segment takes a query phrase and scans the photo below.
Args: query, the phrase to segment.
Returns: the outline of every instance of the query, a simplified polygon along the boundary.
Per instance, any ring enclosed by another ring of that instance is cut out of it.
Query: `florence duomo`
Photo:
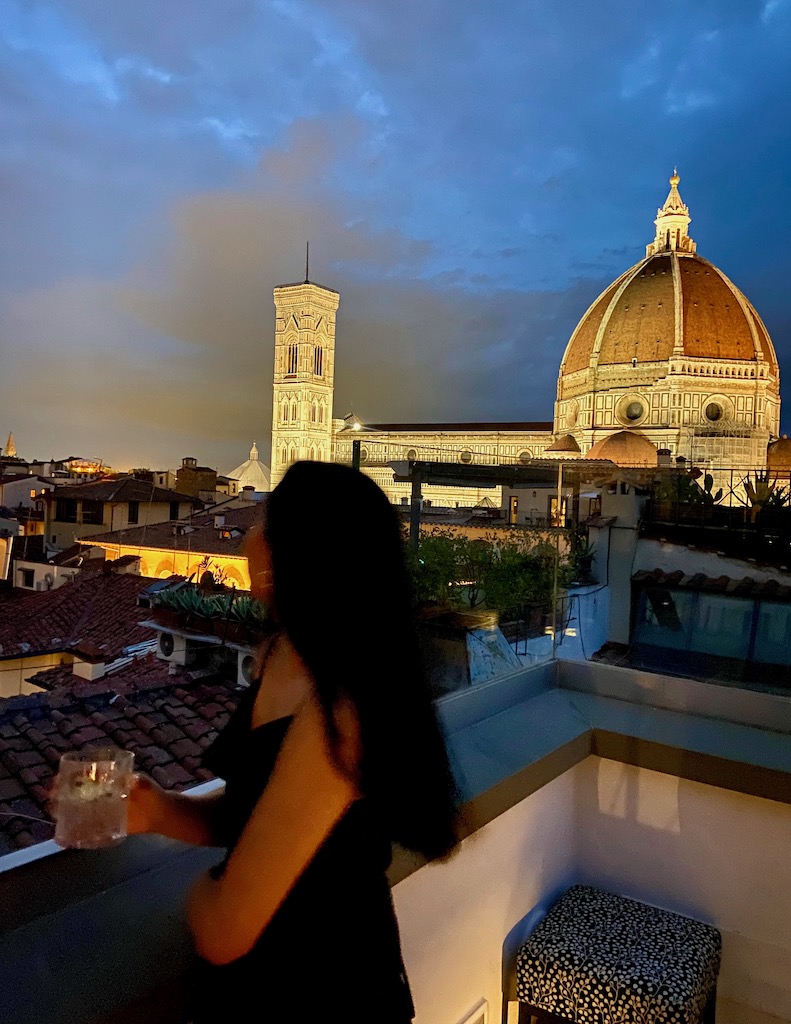
[[[300,458],[350,461],[353,439],[360,440],[363,466],[396,502],[407,494],[406,485],[395,483],[388,461],[424,458],[475,464],[525,463],[534,457],[606,459],[625,467],[656,467],[660,456],[701,466],[716,475],[759,471],[776,464],[785,469],[790,441],[779,439],[780,389],[778,362],[768,331],[751,303],[724,272],[700,255],[689,231],[691,215],[679,192],[680,177],[674,168],[666,200],[657,213],[644,258],[624,272],[594,300],[573,331],[560,360],[553,422],[363,424],[351,414],[341,418],[333,411],[335,323],[340,294],[308,280],[275,288],[276,325],[272,437],[272,484],[276,484],[289,464]]]

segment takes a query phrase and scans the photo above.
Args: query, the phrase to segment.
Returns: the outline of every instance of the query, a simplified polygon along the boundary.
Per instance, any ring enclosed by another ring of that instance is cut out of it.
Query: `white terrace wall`
[[[575,784],[581,765],[571,769],[476,832],[447,864],[432,864],[417,871],[394,887],[393,894],[401,930],[404,959],[416,1006],[415,1024],[458,1024],[483,998],[489,1002],[489,1024],[499,1024],[501,991],[501,956],[504,938],[529,911],[573,882]]]
[[[401,928],[405,962],[412,985],[417,1011],[415,1024],[459,1024],[482,999],[488,1000],[490,1024],[500,1024],[501,957],[504,940],[521,918],[575,881],[588,882],[710,921],[723,931],[724,947],[717,1024],[780,1024],[791,1017],[791,806],[701,785],[591,756],[474,834],[448,864],[425,867],[393,888]]]

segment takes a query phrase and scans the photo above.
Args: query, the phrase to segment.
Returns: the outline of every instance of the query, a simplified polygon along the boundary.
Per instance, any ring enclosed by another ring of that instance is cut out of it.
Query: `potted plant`
[[[254,644],[261,641],[271,626],[271,620],[266,606],[259,600],[249,595],[241,595],[231,606],[230,612],[232,620],[241,625],[243,632],[243,639]]]
[[[160,597],[157,597],[152,603],[151,607],[152,613],[152,619],[159,625],[166,629],[179,627],[180,623],[180,614],[176,607],[170,604],[167,600],[162,599],[166,597],[167,592]]]
[[[229,617],[233,594],[219,593],[204,595],[201,614],[207,619],[205,631],[221,639],[224,639],[224,629]]]

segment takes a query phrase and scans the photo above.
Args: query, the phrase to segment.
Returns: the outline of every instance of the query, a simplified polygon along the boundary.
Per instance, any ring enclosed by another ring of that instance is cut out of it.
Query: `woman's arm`
[[[359,794],[352,772],[341,771],[330,751],[324,716],[313,691],[298,710],[286,736],[271,777],[227,863],[223,875],[216,880],[203,874],[190,892],[188,918],[198,953],[212,963],[224,965],[249,951],[327,837]],[[347,710],[339,721],[342,743],[355,750],[355,737],[343,734],[357,726]]]
[[[188,793],[169,792],[145,775],[135,774],[133,787],[128,800],[128,834],[145,833],[154,833],[197,845],[210,846],[222,846],[217,827],[218,810],[224,795],[224,786],[207,794],[192,796]]]

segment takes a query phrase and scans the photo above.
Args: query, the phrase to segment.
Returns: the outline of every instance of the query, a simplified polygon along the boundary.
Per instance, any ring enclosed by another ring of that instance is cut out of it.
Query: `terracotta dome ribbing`
[[[603,438],[591,447],[583,458],[591,460],[608,460],[622,467],[652,467],[657,465],[658,457],[658,452],[655,446],[645,437],[639,433],[627,430],[622,430]]]
[[[758,358],[769,362],[772,373],[777,374],[777,359],[767,331],[752,305],[733,283],[713,264],[694,253],[665,252],[649,256],[626,272],[600,295],[587,312],[572,335],[561,365],[561,374],[568,374],[595,365],[663,362],[674,356],[753,362]]]

